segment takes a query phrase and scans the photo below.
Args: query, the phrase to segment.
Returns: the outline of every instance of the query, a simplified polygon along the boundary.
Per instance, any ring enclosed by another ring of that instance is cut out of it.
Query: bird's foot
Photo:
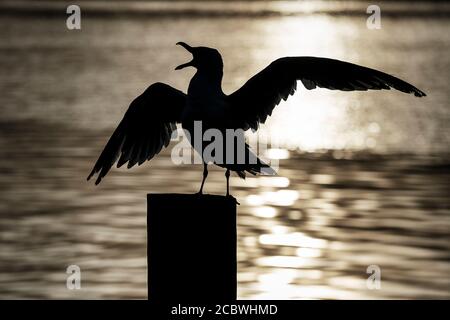
[[[228,198],[232,198],[235,202],[237,205],[241,205],[240,204],[237,200],[236,198],[229,194],[226,194],[227,199]]]

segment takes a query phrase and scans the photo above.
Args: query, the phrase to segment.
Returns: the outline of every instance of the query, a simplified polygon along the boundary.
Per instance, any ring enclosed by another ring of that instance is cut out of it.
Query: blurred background
[[[232,193],[241,204],[238,208],[238,296],[242,299],[307,299],[450,298],[450,130],[449,126],[450,6],[448,2],[377,2],[381,9],[381,30],[371,30],[366,27],[368,1],[165,1],[76,1],[81,8],[81,30],[66,29],[66,1],[49,1],[0,1],[0,150],[0,298],[147,298],[146,231],[146,193],[190,193],[198,191],[202,174],[202,165],[175,166],[170,159],[170,148],[140,168],[112,170],[98,188],[85,180],[103,147],[132,100],[153,82],[162,81],[185,91],[194,70],[174,71],[174,67],[191,59],[184,49],[174,46],[179,41],[218,48],[225,62],[223,87],[229,94],[277,57],[293,55],[329,56],[393,73],[429,94],[422,99],[392,91],[354,93],[319,90],[307,91],[300,85],[296,95],[280,105],[261,130],[280,146],[268,150],[267,156],[280,161],[279,176],[231,180]],[[206,183],[206,193],[225,194],[223,169],[213,169]],[[81,290],[66,289],[66,266],[74,264],[81,267]],[[370,264],[381,267],[381,290],[368,290],[366,269]]]

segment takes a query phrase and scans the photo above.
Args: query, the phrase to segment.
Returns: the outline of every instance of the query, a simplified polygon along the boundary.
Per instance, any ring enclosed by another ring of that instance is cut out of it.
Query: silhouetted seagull
[[[214,128],[223,132],[227,129],[257,130],[260,123],[264,123],[276,105],[295,93],[298,80],[309,90],[319,87],[333,90],[354,91],[376,90],[393,88],[405,93],[410,93],[422,98],[425,93],[408,83],[391,75],[372,69],[354,64],[333,59],[316,57],[286,57],[278,59],[247,81],[240,89],[229,95],[222,92],[223,63],[221,55],[216,49],[205,47],[192,47],[182,41],[176,44],[183,47],[193,55],[193,60],[174,68],[178,70],[191,66],[198,70],[190,81],[187,95],[167,84],[157,83],[152,84],[139,96],[133,100],[121,122],[110,138],[89,176],[88,180],[98,172],[97,185],[116,162],[118,168],[128,162],[128,169],[151,159],[169,144],[172,132],[176,129],[176,124],[181,123],[183,128],[190,134],[190,142],[201,156],[204,162],[203,178],[199,192],[201,195],[208,172],[207,165],[203,152],[210,142],[204,140],[199,147],[194,143],[195,139],[204,139],[194,136],[194,121],[202,121],[202,134],[206,129]],[[275,174],[274,170],[259,159],[250,163],[249,158],[255,156],[245,143],[246,163],[214,163],[226,169],[227,195],[229,195],[229,182],[230,170],[236,172],[241,178],[245,178],[245,171],[254,174],[260,173]]]

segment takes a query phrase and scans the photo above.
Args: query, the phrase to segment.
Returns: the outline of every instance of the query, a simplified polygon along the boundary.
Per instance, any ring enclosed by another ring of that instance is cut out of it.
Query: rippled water
[[[365,28],[365,16],[316,15],[253,17],[153,17],[149,19],[84,17],[81,31],[67,31],[64,18],[14,17],[1,16],[0,25],[0,84],[1,92],[0,145],[3,155],[0,161],[0,298],[146,298],[146,193],[197,192],[201,177],[201,166],[174,166],[168,149],[145,166],[131,170],[113,170],[98,188],[86,182],[85,178],[111,132],[132,99],[152,82],[163,81],[185,90],[193,71],[175,72],[172,68],[190,58],[173,44],[179,40],[216,47],[221,51],[225,61],[224,91],[230,92],[275,58],[286,55],[315,55],[335,57],[378,68],[401,76],[427,92],[427,99],[418,99],[395,92],[353,93],[299,90],[297,96],[279,106],[261,132],[271,134],[280,149],[268,154],[280,158],[279,176],[231,180],[232,193],[242,203],[238,208],[238,294],[240,298],[332,299],[353,298],[450,298],[449,108],[448,72],[450,66],[448,30],[450,19],[430,16],[401,18],[385,17],[382,30],[372,31]],[[67,290],[65,268],[71,264],[80,265],[82,272],[82,291]],[[219,194],[225,192],[225,180],[221,169],[214,169],[208,178],[205,192]],[[366,267],[377,264],[382,270],[382,290],[367,290]]]

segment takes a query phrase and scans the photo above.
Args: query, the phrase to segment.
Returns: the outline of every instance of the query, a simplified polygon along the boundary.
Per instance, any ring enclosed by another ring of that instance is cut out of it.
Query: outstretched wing
[[[406,93],[411,93],[418,97],[425,96],[425,93],[408,83],[391,75],[372,69],[350,63],[332,59],[313,57],[285,57],[277,60],[247,81],[242,87],[228,97],[231,108],[231,120],[235,128],[241,128],[245,130],[249,128],[256,130],[260,122],[264,123],[276,105],[280,103],[281,99],[285,100],[296,91],[297,80],[302,81],[303,85],[310,90],[318,87],[330,89],[347,91],[372,89],[376,90],[393,88]]]
[[[96,182],[98,185],[118,159],[117,168],[128,162],[127,168],[131,168],[136,164],[141,165],[144,161],[149,160],[161,151],[161,149],[169,144],[172,132],[176,129],[176,123],[180,122],[181,114],[186,102],[186,95],[182,92],[162,83],[155,83],[150,86],[139,96],[133,100],[123,118],[106,145],[95,165],[92,171],[87,178],[89,180],[94,174],[99,173]]]

